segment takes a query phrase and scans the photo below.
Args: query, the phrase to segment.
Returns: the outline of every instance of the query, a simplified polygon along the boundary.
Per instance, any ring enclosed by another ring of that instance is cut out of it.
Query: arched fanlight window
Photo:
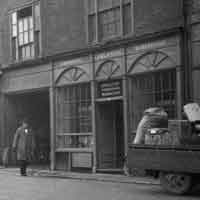
[[[109,60],[101,64],[96,72],[96,78],[99,79],[109,79],[113,77],[114,76],[115,76],[119,75],[120,69],[120,65],[118,65],[115,61]]]
[[[132,74],[140,73],[145,72],[157,70],[167,68],[175,67],[175,63],[169,56],[162,52],[158,51],[150,51],[141,56],[134,62],[129,70],[129,73]]]
[[[89,80],[89,76],[86,71],[85,71],[82,69],[78,67],[71,67],[67,69],[62,72],[59,76],[56,81],[56,85],[58,86],[60,85],[69,84],[75,82],[87,81]]]

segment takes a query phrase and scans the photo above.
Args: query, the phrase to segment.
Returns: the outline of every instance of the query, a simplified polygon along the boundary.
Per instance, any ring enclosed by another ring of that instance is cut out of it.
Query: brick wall
[[[81,0],[46,0],[41,1],[42,41],[43,50],[42,53],[43,56],[52,55],[66,51],[71,51],[77,49],[83,48],[87,45],[86,42],[86,38],[85,9],[84,5],[85,1]],[[23,6],[26,3],[31,1],[29,0],[0,0],[0,14],[1,38],[0,43],[1,47],[0,54],[0,59],[2,59],[2,63],[9,63],[10,59],[10,53],[9,22],[8,11],[14,9],[14,8]]]
[[[52,55],[56,53],[64,52],[82,48],[86,47],[86,31],[84,2],[86,1],[81,0],[56,0],[58,1],[52,0],[48,0],[43,3],[44,12],[43,17],[43,38],[44,38],[43,42],[44,54],[47,55]]]
[[[173,28],[182,26],[183,21],[182,12],[183,14],[182,4],[182,0],[135,0],[135,8],[134,12],[135,18],[135,29],[136,35],[142,35],[144,34],[157,32]]]

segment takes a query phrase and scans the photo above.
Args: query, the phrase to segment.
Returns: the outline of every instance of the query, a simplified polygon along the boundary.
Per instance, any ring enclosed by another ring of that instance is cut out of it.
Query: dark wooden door
[[[100,103],[97,107],[97,149],[98,163],[98,167],[101,169],[108,169],[121,168],[123,164],[122,163],[124,148],[123,124],[123,115],[122,102],[120,101],[114,101],[110,102]]]

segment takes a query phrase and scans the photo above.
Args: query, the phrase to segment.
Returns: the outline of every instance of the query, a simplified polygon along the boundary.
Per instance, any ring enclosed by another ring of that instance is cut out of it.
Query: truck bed
[[[148,145],[135,145],[131,144],[130,146],[129,144],[129,149],[127,157],[127,163],[129,168],[141,169],[146,170],[169,171],[173,172],[196,173],[200,174],[200,145],[190,146],[192,145],[176,146],[170,146]]]

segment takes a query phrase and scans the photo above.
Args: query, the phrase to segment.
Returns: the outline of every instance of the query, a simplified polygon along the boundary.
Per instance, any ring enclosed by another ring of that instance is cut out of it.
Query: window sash
[[[129,0],[88,0],[88,42],[92,43],[97,41],[97,42],[119,36],[124,35],[126,35],[130,34],[133,30],[133,1]],[[94,5],[97,4],[97,7]]]
[[[67,86],[65,87],[58,88],[57,95],[57,133],[87,133],[92,131],[92,126],[91,111],[90,109],[91,105],[91,100],[90,83],[82,83],[80,84]]]
[[[26,59],[34,57],[35,55],[39,56],[41,47],[40,46],[40,3],[38,2],[36,3],[35,3],[31,6],[17,11],[12,13],[11,16],[11,37],[12,59],[15,60],[22,59]]]

